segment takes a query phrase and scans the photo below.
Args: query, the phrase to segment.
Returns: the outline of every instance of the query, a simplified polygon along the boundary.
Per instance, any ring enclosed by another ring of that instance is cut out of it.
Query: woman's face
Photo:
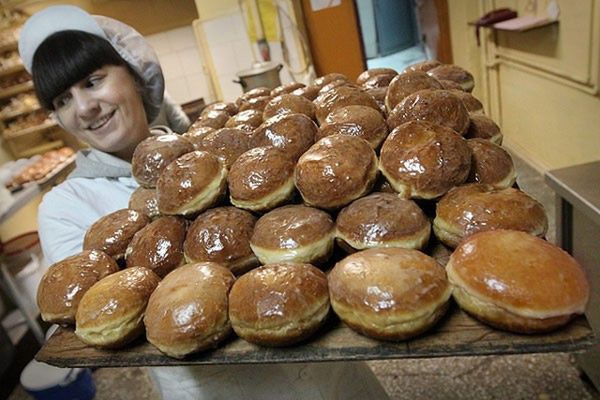
[[[126,67],[120,66],[107,65],[95,71],[84,79],[78,82],[54,99],[55,114],[62,125],[67,131],[95,148],[112,154],[126,160],[130,160],[134,150],[138,143],[149,135],[149,131],[142,99],[133,77]]]

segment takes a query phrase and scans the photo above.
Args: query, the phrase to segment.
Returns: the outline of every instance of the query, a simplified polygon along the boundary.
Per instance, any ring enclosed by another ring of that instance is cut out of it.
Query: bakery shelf
[[[9,113],[0,113],[0,121],[4,121],[12,119],[25,114],[28,114],[41,109],[41,106],[36,106],[38,107],[27,108],[19,110]]]
[[[0,69],[0,77],[6,76],[17,72],[23,71],[25,68],[23,64],[17,64],[7,68]]]
[[[2,89],[0,89],[0,99],[2,99],[13,96],[20,93],[33,89],[33,83],[32,81],[28,81],[8,88]]]
[[[6,52],[4,51],[14,50],[18,48],[18,41],[15,40],[13,41],[2,44],[0,44],[0,52]]]
[[[585,317],[578,317],[561,329],[547,334],[533,335],[514,334],[491,328],[472,318],[452,303],[446,316],[432,329],[421,336],[408,341],[394,342],[379,341],[365,337],[351,330],[332,313],[323,327],[308,341],[301,345],[279,348],[268,348],[256,346],[232,335],[225,343],[216,349],[192,355],[181,360],[165,356],[142,337],[120,350],[103,350],[86,345],[76,337],[72,328],[59,328],[36,355],[36,360],[60,367],[112,367],[135,366],[164,366],[206,364],[238,364],[373,360],[407,358],[421,358],[556,352],[569,352],[586,350],[596,343],[596,339]],[[445,266],[451,251],[441,245],[433,245],[425,251]]]
[[[56,122],[52,120],[48,120],[43,123],[35,126],[34,126],[17,131],[13,132],[4,132],[3,135],[5,139],[14,139],[14,138],[29,134],[46,130],[58,126]]]
[[[18,158],[26,158],[38,154],[51,150],[59,148],[64,146],[64,142],[61,140],[54,140],[56,141],[47,142],[37,146],[29,148],[23,151],[17,152],[15,156]]]

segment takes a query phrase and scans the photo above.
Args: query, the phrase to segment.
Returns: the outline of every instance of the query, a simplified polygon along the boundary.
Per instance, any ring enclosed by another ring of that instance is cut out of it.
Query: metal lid
[[[277,69],[275,70],[279,71],[283,67],[282,64],[274,62],[264,62],[260,63],[254,63],[252,68],[240,71],[241,72],[236,73],[236,77],[242,78],[262,74],[269,71]]]

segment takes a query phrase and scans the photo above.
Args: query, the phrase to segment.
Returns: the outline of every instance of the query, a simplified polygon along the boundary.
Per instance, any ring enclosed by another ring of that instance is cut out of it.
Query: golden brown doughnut
[[[472,91],[474,87],[474,79],[471,73],[460,67],[456,65],[448,64],[444,64],[428,70],[427,74],[439,80],[449,80],[454,81],[460,84],[463,89],[468,92]]]
[[[283,114],[271,118],[267,120],[252,133],[252,147],[273,146],[283,151],[296,161],[314,142],[318,127],[310,118],[303,114]]]
[[[339,108],[330,113],[320,127],[317,134],[317,141],[324,137],[336,134],[341,134],[363,138],[368,142],[373,149],[377,149],[388,135],[388,127],[381,113],[369,107],[357,105],[352,105]]]
[[[334,242],[334,224],[329,214],[321,210],[301,205],[288,205],[273,210],[259,218],[254,228],[250,241],[250,245],[254,253],[263,264],[286,261],[322,264],[331,256]]]
[[[241,102],[239,106],[239,110],[240,112],[248,110],[256,110],[262,112],[270,100],[272,96],[268,95],[264,96],[253,97],[248,99]]]
[[[325,118],[335,109],[350,105],[363,105],[379,111],[379,107],[374,98],[362,90],[347,86],[339,86],[319,95],[314,101],[316,113],[316,117],[320,124],[324,122]]]
[[[433,90],[442,89],[442,85],[435,79],[422,72],[407,72],[395,76],[393,80],[389,84],[385,99],[385,102],[388,113],[390,112],[408,96],[421,90],[429,89]]]
[[[111,274],[117,272],[119,268],[115,260],[99,250],[86,250],[51,265],[45,273],[40,282],[37,291],[37,303],[43,320],[50,323],[65,324],[74,324],[77,308],[82,297],[89,288],[98,281]]]
[[[392,193],[373,193],[365,197],[356,200],[339,212],[336,221],[336,238],[345,250],[349,252],[376,247],[395,247],[421,249],[428,243],[431,227],[430,223],[426,216],[415,202],[407,199],[403,199]]]
[[[484,115],[470,115],[470,124],[465,136],[467,139],[479,138],[488,140],[495,144],[500,145],[502,144],[503,136],[498,125],[490,118]]]
[[[472,157],[470,173],[467,182],[473,182],[491,185],[497,189],[512,187],[516,179],[516,172],[513,161],[509,153],[501,147],[487,140],[479,138],[466,140],[472,152]]]
[[[194,122],[192,126],[196,129],[199,127],[210,127],[216,129],[222,128],[230,117],[230,114],[225,110],[210,110],[203,114]]]
[[[161,175],[157,183],[157,195],[160,212],[165,215],[193,215],[211,207],[220,200],[225,193],[227,170],[225,163],[216,156],[206,151],[194,151],[179,158],[167,166]]]
[[[247,131],[252,131],[263,123],[262,112],[258,110],[249,109],[249,110],[243,111],[233,116],[229,119],[225,125],[225,127],[230,128],[236,128],[241,129]]]
[[[258,265],[258,262],[250,247],[250,240],[256,220],[254,216],[248,212],[234,207],[227,206],[210,209],[199,215],[189,228],[183,247],[186,259],[188,263],[209,261],[218,263],[226,267],[236,274],[240,274]]]
[[[139,184],[145,187],[151,188],[155,187],[159,176],[166,166],[179,157],[194,150],[192,143],[187,140],[184,136],[173,134],[152,136],[139,143],[134,151],[132,158],[132,175]]]
[[[137,211],[129,209],[120,209],[101,218],[92,225],[85,234],[83,242],[83,250],[100,250],[117,260],[123,258],[127,247],[135,233],[151,222],[150,218],[146,215]]]
[[[266,120],[274,116],[281,114],[292,114],[296,113],[305,115],[312,119],[315,119],[315,107],[312,102],[304,97],[291,94],[283,94],[272,98],[267,104],[263,112],[263,119]]]
[[[238,107],[243,103],[252,98],[270,96],[271,89],[270,89],[266,87],[259,87],[252,89],[244,93],[236,99],[235,103]],[[238,109],[238,112],[241,112],[243,110]]]
[[[343,74],[339,73],[330,73],[317,78],[314,80],[313,84],[321,89],[324,86],[334,81],[338,81],[338,80],[350,82],[347,76]]]
[[[316,85],[309,85],[302,88],[299,88],[293,91],[292,94],[302,96],[306,98],[311,101],[315,100],[319,93],[320,89],[320,87]]]
[[[467,109],[470,115],[477,114],[483,114],[484,112],[483,104],[474,96],[471,93],[461,90],[452,89],[451,92],[460,98]]]
[[[316,143],[300,157],[295,169],[295,184],[306,204],[320,208],[329,209],[334,209],[342,207],[369,192],[373,185],[377,176],[377,156],[366,140],[358,137],[337,134],[323,138]]]
[[[236,104],[232,102],[216,102],[208,105],[201,112],[200,116],[205,116],[211,111],[223,111],[227,112],[231,116],[232,116],[238,113],[238,108]]]
[[[136,233],[128,246],[125,254],[126,264],[127,267],[144,267],[153,271],[162,278],[174,269],[182,265],[184,260],[183,245],[186,234],[186,221],[179,217],[170,216],[160,218],[147,225]]]
[[[332,307],[337,315],[352,329],[364,335],[378,339],[389,340],[404,340],[415,336],[431,328],[444,314],[447,309],[451,291],[444,268],[432,258],[417,250],[397,248],[375,248],[361,251],[348,256],[336,264],[328,276],[330,297]]]
[[[387,120],[388,125],[391,129],[410,121],[426,121],[435,124],[444,126],[452,129],[461,135],[465,134],[469,126],[470,121],[469,114],[462,100],[451,91],[443,90],[422,90],[408,96],[393,109],[390,113]]]
[[[355,82],[359,85],[364,87],[365,83],[374,77],[379,76],[389,76],[393,77],[398,74],[397,71],[391,68],[372,68],[362,72],[357,78]],[[388,84],[382,86],[388,86],[389,82]]]
[[[153,189],[145,188],[140,186],[134,190],[129,199],[128,208],[134,210],[138,211],[145,214],[153,219],[160,216],[160,212],[158,208],[158,203],[156,191],[157,190]]]
[[[293,195],[295,188],[293,177],[295,164],[294,160],[282,150],[270,146],[268,147],[257,147],[242,154],[232,165],[227,178],[231,203],[236,207],[254,211],[264,211],[269,210],[283,203]]]
[[[190,142],[191,142],[194,147],[194,150],[202,150],[202,139],[207,135],[215,131],[217,129],[211,127],[203,126],[199,126],[192,124],[188,130],[182,135]]]
[[[495,189],[489,185],[477,184],[468,184],[451,189],[436,205],[436,216],[433,223],[434,233],[441,242],[451,247],[455,247],[467,237],[477,232],[500,229],[509,229],[522,231],[535,235],[543,237],[547,231],[548,223],[544,207],[537,201],[522,191],[513,188]]]
[[[201,150],[207,151],[216,156],[229,168],[240,155],[252,147],[252,138],[251,134],[241,129],[235,128],[222,128],[208,134],[201,140]]]
[[[442,126],[420,121],[411,121],[394,129],[385,141],[381,148],[379,168],[391,185],[402,197],[411,198],[434,199],[444,194],[451,188],[464,182],[468,177],[471,161],[471,151],[465,140],[450,129]]]
[[[83,295],[76,313],[76,327],[75,334],[83,343],[103,348],[119,348],[133,340],[144,332],[143,319],[148,299],[159,283],[160,279],[154,272],[142,267],[134,267],[125,269],[107,276],[96,283]]]
[[[323,272],[310,264],[292,263],[276,263],[266,265],[253,270],[239,278],[234,284],[229,295],[229,314],[234,331],[242,338],[249,342],[264,346],[284,346],[294,344],[306,339],[318,330],[327,317],[330,306],[327,285],[327,277]]]
[[[284,94],[289,94],[293,92],[298,89],[304,88],[306,85],[302,83],[298,82],[290,82],[292,83],[283,84],[271,90],[270,95],[271,97],[275,97]]]
[[[584,270],[575,259],[558,247],[544,240],[520,231],[502,230],[495,230],[475,234],[466,239],[452,254],[446,268],[449,280],[453,287],[453,296],[461,308],[480,320],[495,327],[517,333],[538,333],[550,331],[566,324],[573,316],[584,313],[589,298],[590,286]]]
[[[436,60],[425,60],[427,61],[419,62],[410,65],[403,70],[403,74],[405,72],[426,72],[431,69],[441,65],[443,64],[440,61]]]
[[[189,354],[215,347],[230,334],[231,330],[228,314],[228,295],[235,278],[229,270],[216,263],[206,262],[184,265],[171,273],[164,278],[150,297],[144,318],[147,339],[163,353],[173,358],[182,358]]]

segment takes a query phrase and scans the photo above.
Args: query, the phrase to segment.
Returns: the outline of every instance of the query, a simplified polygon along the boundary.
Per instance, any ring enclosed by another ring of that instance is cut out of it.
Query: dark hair
[[[54,110],[53,100],[77,82],[85,78],[92,73],[102,67],[108,65],[126,66],[137,81],[137,74],[133,73],[127,62],[123,59],[106,39],[86,32],[74,30],[67,30],[53,33],[43,41],[35,52],[32,63],[32,75],[36,93],[41,105],[50,110]]]

